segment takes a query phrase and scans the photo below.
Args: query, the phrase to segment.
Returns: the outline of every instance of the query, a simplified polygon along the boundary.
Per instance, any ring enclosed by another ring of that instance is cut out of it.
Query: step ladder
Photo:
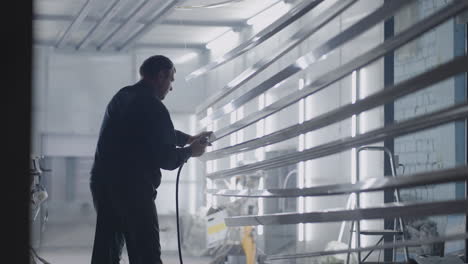
[[[348,249],[352,249],[352,242],[355,235],[356,247],[361,248],[361,236],[381,236],[376,245],[384,241],[385,238],[392,237],[395,244],[398,236],[401,236],[404,242],[405,227],[402,218],[395,218],[394,220],[393,229],[377,230],[361,230],[359,221],[351,221],[350,235],[348,243]],[[397,177],[395,166],[394,156],[388,148],[380,146],[363,146],[356,149],[356,180],[359,181],[360,170],[359,165],[359,153],[362,151],[381,151],[388,156],[391,168],[392,177]],[[361,252],[357,253],[358,264],[365,263],[369,264],[372,262],[365,262],[372,253],[373,249],[363,258],[361,258]],[[354,193],[355,201],[353,208],[360,208],[360,197],[359,193]],[[396,202],[400,202],[400,193],[398,189],[394,189],[394,198]],[[404,253],[405,261],[408,262],[409,258],[408,247],[404,247]],[[392,262],[396,263],[396,248],[393,248],[393,253]],[[347,253],[347,257],[346,264],[349,264],[350,257],[350,253]]]

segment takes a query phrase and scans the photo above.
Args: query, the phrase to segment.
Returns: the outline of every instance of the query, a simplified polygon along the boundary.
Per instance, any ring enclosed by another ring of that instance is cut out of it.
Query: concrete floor
[[[90,263],[91,255],[91,248],[68,248],[64,249],[44,249],[38,252],[39,256],[43,258],[52,264],[86,264]],[[193,264],[206,264],[210,263],[210,258],[205,257],[201,257],[183,256],[184,263]],[[176,252],[163,252],[162,259],[164,264],[179,264],[178,256]],[[129,264],[128,258],[125,251],[121,264]]]

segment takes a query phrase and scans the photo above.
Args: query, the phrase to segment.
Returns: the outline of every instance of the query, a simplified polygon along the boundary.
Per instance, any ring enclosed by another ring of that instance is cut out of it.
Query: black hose
[[[179,213],[179,194],[178,196],[179,190],[179,184],[180,174],[184,163],[182,163],[179,168],[177,175],[176,182],[176,217],[177,233],[178,251],[180,264],[183,264],[182,254],[180,238],[180,232]],[[208,142],[209,137],[205,137],[200,139],[200,142],[203,144],[210,145],[209,140]]]
[[[183,264],[182,254],[181,250],[180,233],[179,213],[179,198],[178,194],[179,190],[179,180],[181,171],[184,164],[182,164],[179,168],[177,175],[176,182],[176,217],[177,223],[176,221],[177,227],[177,233],[178,251],[180,264]]]

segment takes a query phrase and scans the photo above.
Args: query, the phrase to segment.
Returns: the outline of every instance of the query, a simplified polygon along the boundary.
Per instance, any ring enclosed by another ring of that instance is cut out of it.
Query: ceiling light
[[[176,64],[181,64],[186,62],[196,57],[197,55],[198,54],[194,52],[190,52],[188,53],[183,55],[175,59],[174,62]]]

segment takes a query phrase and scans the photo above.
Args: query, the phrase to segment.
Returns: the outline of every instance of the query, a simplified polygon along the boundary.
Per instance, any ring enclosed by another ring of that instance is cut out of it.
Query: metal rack
[[[298,151],[236,167],[207,173],[206,177],[211,180],[227,179],[241,175],[249,177],[259,171],[283,167],[328,156],[352,149],[384,151],[390,158],[392,170],[392,177],[377,177],[355,182],[300,188],[256,190],[252,189],[234,190],[211,189],[206,192],[217,196],[258,198],[313,197],[355,193],[357,197],[356,208],[332,209],[303,212],[234,216],[224,219],[227,226],[281,225],[290,224],[339,222],[346,221],[356,222],[357,247],[341,250],[323,251],[295,254],[267,255],[263,261],[268,262],[284,259],[295,259],[357,252],[361,261],[360,252],[370,252],[374,250],[403,248],[408,259],[407,247],[455,240],[463,240],[468,237],[468,233],[417,240],[395,241],[370,247],[361,247],[359,240],[359,235],[372,233],[360,230],[359,221],[369,219],[399,219],[396,223],[401,229],[391,232],[400,234],[405,230],[402,218],[426,216],[468,213],[468,199],[431,202],[408,202],[400,201],[397,189],[411,187],[468,180],[468,167],[464,166],[397,177],[392,154],[387,149],[365,146],[390,139],[460,120],[465,120],[468,116],[468,102],[465,101],[425,114],[356,135],[318,145],[302,151]],[[454,76],[468,71],[468,55],[463,55],[452,59],[404,81],[391,85],[369,96],[320,115],[302,123],[290,126],[268,135],[209,152],[203,156],[205,162],[252,150],[290,139],[344,120],[368,110],[393,102],[402,97],[421,90]],[[307,82],[302,89],[295,90],[264,108],[248,115],[227,126],[214,131],[217,137],[216,141],[270,116],[310,95],[315,94],[415,39],[451,18],[467,10],[468,1],[454,1],[449,4],[359,56],[340,66]],[[197,114],[200,124],[204,127],[223,117],[296,74],[305,70],[316,63],[324,56],[359,36],[378,23],[382,22],[415,1],[403,1],[395,0],[386,2],[381,6],[348,28],[326,40],[311,51],[296,59],[295,62],[280,70],[247,92],[222,105],[217,104],[219,99],[209,99]],[[227,96],[296,46],[285,43],[285,49],[259,61],[234,79],[219,92]],[[308,31],[311,35],[353,4],[356,1],[342,1],[343,7],[333,6],[323,12],[329,16],[319,16],[316,23],[312,23],[297,31],[296,36]],[[359,207],[359,193],[381,191],[395,191],[396,202],[369,207]],[[252,47],[244,49],[242,53],[249,51]],[[208,72],[211,66],[205,69],[203,73]],[[203,111],[210,106],[212,111]]]

